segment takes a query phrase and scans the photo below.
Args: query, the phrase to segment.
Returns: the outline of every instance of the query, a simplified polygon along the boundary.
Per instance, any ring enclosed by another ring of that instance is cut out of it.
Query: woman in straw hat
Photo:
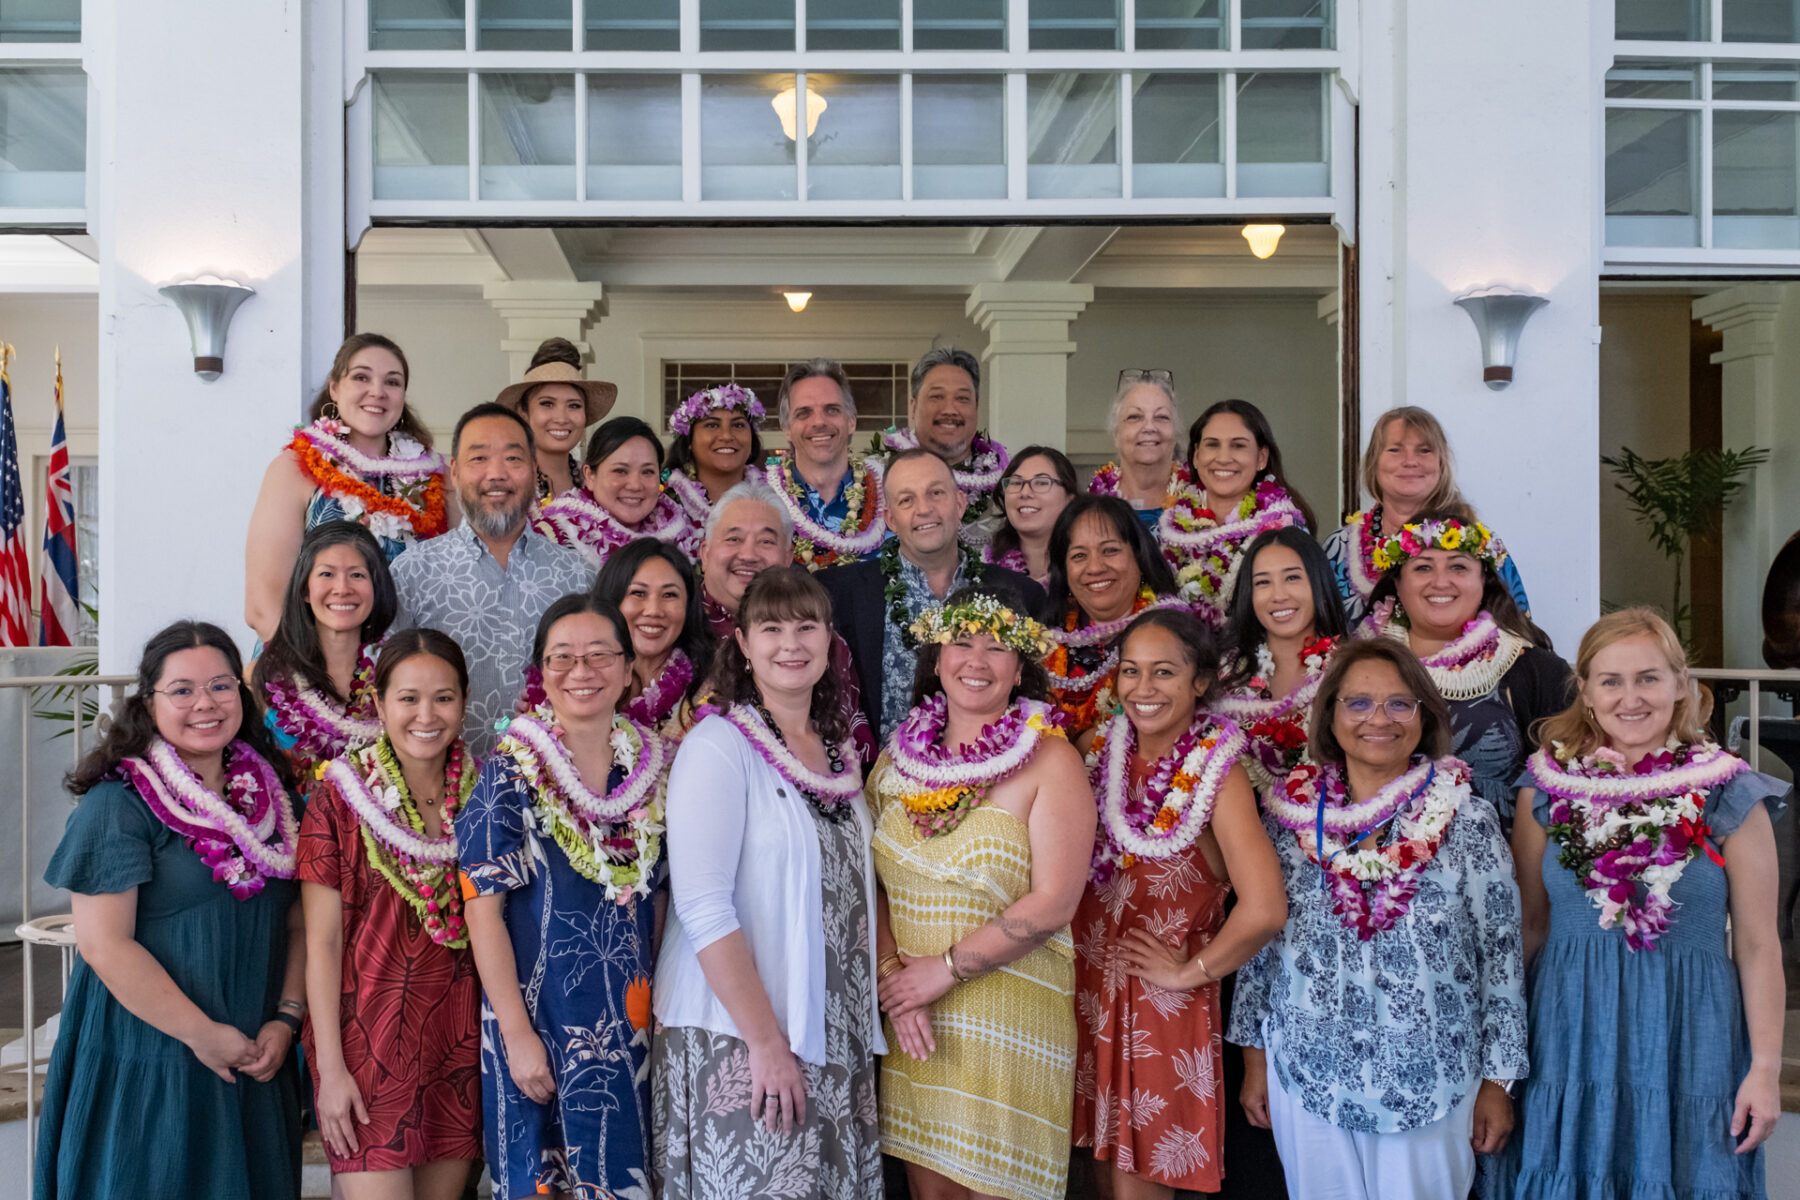
[[[579,348],[565,338],[548,338],[540,344],[522,381],[501,390],[496,402],[519,411],[529,423],[535,444],[537,500],[541,505],[574,487],[579,478],[578,467],[580,443],[585,430],[605,417],[616,401],[618,388],[614,383],[584,379]]]

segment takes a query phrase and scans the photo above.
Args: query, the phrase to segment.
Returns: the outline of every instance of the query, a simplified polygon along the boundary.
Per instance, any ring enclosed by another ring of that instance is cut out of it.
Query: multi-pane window
[[[1147,211],[1168,211],[1179,200],[1284,198],[1288,211],[1331,210],[1333,127],[1350,109],[1328,84],[1338,69],[1332,0],[728,0],[369,0],[369,46],[350,67],[374,78],[353,119],[369,121],[373,215],[453,214],[437,202],[577,204],[574,215],[604,204],[746,206],[763,216],[793,202],[854,212],[914,202],[999,210],[1005,204],[1074,211],[1095,203],[1144,201]]]
[[[0,43],[78,43],[81,38],[81,0],[0,0]]]
[[[15,65],[0,67],[0,211],[0,223],[65,223],[85,208],[87,120],[86,78],[81,61],[81,0],[0,0],[0,52],[8,45],[25,44],[15,55]]]
[[[1606,77],[1606,243],[1615,247],[1800,250],[1800,43],[1800,7],[1791,0],[1619,0],[1614,14],[1619,53]],[[1685,43],[1678,54],[1668,43]]]
[[[754,392],[769,413],[765,429],[775,428],[779,386],[793,363],[778,361],[710,362],[663,361],[663,418],[665,426],[681,403],[697,391],[731,382]],[[910,362],[870,361],[843,361],[857,409],[857,431],[874,432],[906,423]]]

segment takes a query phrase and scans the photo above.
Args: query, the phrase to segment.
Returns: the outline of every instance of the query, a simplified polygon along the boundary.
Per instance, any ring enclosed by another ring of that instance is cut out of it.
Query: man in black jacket
[[[1036,612],[1044,597],[1040,587],[1024,575],[980,562],[979,552],[958,541],[958,531],[966,503],[947,464],[928,449],[909,449],[896,454],[886,467],[885,482],[888,527],[893,535],[876,559],[829,568],[816,576],[832,596],[834,624],[849,646],[861,686],[861,701],[870,724],[885,741],[910,708],[916,647],[908,628],[926,606],[942,601],[959,587],[980,582],[1006,585],[1021,594],[1027,612]]]

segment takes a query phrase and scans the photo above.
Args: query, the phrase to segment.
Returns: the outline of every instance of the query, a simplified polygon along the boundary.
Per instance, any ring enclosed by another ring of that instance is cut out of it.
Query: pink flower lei
[[[1546,834],[1559,848],[1558,863],[1575,875],[1598,910],[1601,929],[1621,928],[1630,951],[1654,949],[1671,922],[1675,905],[1670,893],[1690,862],[1703,851],[1722,868],[1725,861],[1709,840],[1713,834],[1704,816],[1708,793],[1749,767],[1710,741],[1685,744],[1672,739],[1662,751],[1645,757],[1628,773],[1621,756],[1605,747],[1585,757],[1568,757],[1555,745],[1538,750],[1528,762],[1534,783],[1551,799]]]
[[[636,529],[625,525],[597,502],[584,485],[579,484],[534,512],[530,520],[534,530],[580,552],[591,565],[598,566],[615,550],[637,538],[650,537],[672,543],[690,557],[698,552],[699,532],[680,503],[666,492],[660,495],[650,515]]]
[[[981,561],[1030,578],[1029,564],[1022,549],[1015,548],[1004,552],[996,556],[991,544],[981,547]]]
[[[1263,532],[1284,527],[1304,527],[1304,516],[1287,491],[1272,478],[1266,477],[1242,498],[1232,519],[1221,523],[1210,509],[1202,506],[1199,492],[1185,493],[1163,511],[1158,521],[1157,540],[1178,572],[1179,593],[1193,605],[1198,615],[1216,627],[1226,622],[1236,582],[1243,565],[1243,552],[1250,541]]]
[[[849,806],[863,791],[860,771],[850,769],[847,764],[857,761],[854,742],[848,740],[840,747],[827,746],[833,769],[832,774],[822,774],[807,767],[787,745],[780,735],[753,706],[739,703],[724,712],[723,717],[741,732],[765,762],[791,786],[810,800],[824,814],[834,820],[843,819],[849,812]]]
[[[890,742],[888,767],[877,784],[878,795],[902,800],[917,831],[926,838],[954,830],[969,812],[980,805],[992,788],[1023,769],[1035,754],[1044,735],[1061,736],[1061,719],[1050,704],[1024,697],[1014,701],[997,721],[983,728],[976,741],[953,748],[942,743],[948,715],[948,699],[941,693],[912,709],[896,729]]]
[[[348,704],[342,704],[307,683],[283,673],[275,673],[264,683],[276,727],[294,741],[289,753],[298,776],[310,780],[323,764],[350,750],[369,744],[383,732],[376,712],[373,680],[375,661],[381,642],[362,645],[352,676]]]
[[[1099,802],[1100,817],[1089,882],[1097,888],[1140,859],[1165,859],[1189,850],[1209,825],[1221,786],[1245,747],[1245,735],[1233,721],[1201,712],[1168,753],[1157,760],[1140,789],[1130,787],[1130,763],[1137,746],[1136,729],[1124,714],[1113,717],[1092,744],[1087,758],[1091,785]]]
[[[711,510],[712,502],[703,485],[677,468],[669,471],[664,481],[666,487],[674,496],[696,530],[702,528]],[[760,483],[766,481],[762,469],[752,464],[747,464],[744,470],[744,481]]]
[[[1258,794],[1283,781],[1304,756],[1312,707],[1336,644],[1335,639],[1321,636],[1303,645],[1300,653],[1303,681],[1285,696],[1273,696],[1271,683],[1276,665],[1265,641],[1257,646],[1258,670],[1245,687],[1227,692],[1213,704],[1213,710],[1240,723],[1248,740],[1244,761]]]
[[[236,900],[246,900],[261,891],[267,878],[293,879],[299,827],[291,800],[272,767],[248,743],[235,739],[225,750],[226,793],[223,798],[206,787],[167,741],[156,737],[143,757],[125,757],[118,766],[121,774],[139,794],[159,821],[183,838],[213,873],[214,881],[227,884]]]
[[[1304,764],[1293,771],[1282,788],[1273,790],[1267,808],[1280,824],[1292,830],[1303,853],[1320,867],[1333,898],[1333,909],[1346,928],[1365,941],[1396,924],[1409,909],[1423,873],[1438,852],[1452,820],[1469,793],[1469,771],[1460,760],[1447,757],[1434,762],[1421,756],[1408,770],[1362,803],[1348,804],[1341,767]],[[1371,849],[1354,848],[1363,838],[1391,820],[1395,821],[1395,839]]]
[[[1380,529],[1382,514],[1381,506],[1377,505],[1367,510],[1350,515],[1345,524],[1356,525],[1356,547],[1349,560],[1347,574],[1358,597],[1366,603],[1385,572],[1374,566],[1374,555],[1381,542]]]
[[[1090,494],[1120,498],[1121,470],[1115,461],[1109,461],[1096,471],[1089,484],[1088,490]],[[1169,479],[1165,488],[1165,497],[1179,497],[1193,494],[1192,473],[1186,465],[1177,462],[1172,464]]]
[[[967,470],[951,468],[959,490],[965,493],[971,508],[996,487],[1010,462],[1010,457],[1006,448],[983,433],[977,432],[972,439]],[[916,435],[911,429],[891,429],[881,435],[882,444],[890,453],[915,448],[919,445]]]

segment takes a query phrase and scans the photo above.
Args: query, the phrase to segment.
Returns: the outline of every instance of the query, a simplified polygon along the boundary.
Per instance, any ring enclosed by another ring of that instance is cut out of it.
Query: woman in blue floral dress
[[[1422,667],[1403,645],[1380,638],[1340,649],[1321,683],[1309,739],[1313,758],[1265,796],[1265,821],[1286,878],[1290,919],[1283,933],[1240,971],[1227,1039],[1247,1047],[1243,1104],[1252,1123],[1272,1128],[1291,1195],[1311,1200],[1461,1200],[1474,1181],[1475,1153],[1497,1151],[1511,1127],[1510,1084],[1527,1072],[1518,891],[1496,813],[1471,787],[1467,767],[1448,755],[1448,709]]]
[[[511,721],[465,809],[455,819],[471,943],[482,984],[482,1086],[487,1158],[496,1197],[511,1200],[540,1195],[648,1200],[649,977],[657,906],[651,895],[660,863],[661,805],[669,753],[655,731],[616,711],[631,671],[632,645],[625,620],[611,603],[585,595],[570,595],[550,605],[539,625],[532,659],[542,672],[547,704]]]

